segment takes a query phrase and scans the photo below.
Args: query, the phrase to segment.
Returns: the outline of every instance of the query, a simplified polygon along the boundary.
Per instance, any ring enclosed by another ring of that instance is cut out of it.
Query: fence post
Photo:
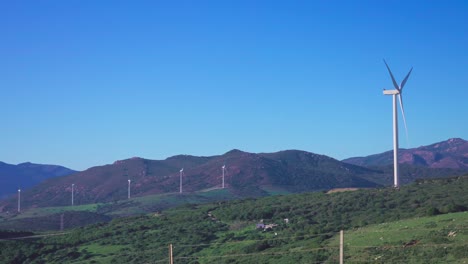
[[[343,246],[344,248],[344,232],[342,229],[340,232],[340,258],[339,263],[342,264],[343,264],[344,251]]]
[[[169,246],[169,264],[173,264],[173,248],[171,243]]]

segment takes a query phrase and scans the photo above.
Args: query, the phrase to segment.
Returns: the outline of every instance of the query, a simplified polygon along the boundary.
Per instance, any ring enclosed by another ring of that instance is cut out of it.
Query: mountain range
[[[128,180],[131,180],[131,197],[141,197],[150,195],[179,193],[180,168],[184,168],[183,183],[183,193],[201,192],[220,188],[222,180],[222,166],[226,165],[227,169],[225,177],[226,191],[237,197],[252,197],[265,196],[274,193],[285,193],[314,191],[353,187],[368,188],[391,184],[392,180],[392,163],[392,151],[361,158],[353,158],[341,161],[326,156],[298,150],[289,150],[272,153],[250,153],[237,150],[232,150],[222,155],[202,157],[179,155],[162,160],[151,160],[138,157],[117,161],[112,164],[93,167],[81,172],[74,172],[62,167],[61,171],[72,174],[50,178],[22,192],[22,208],[70,205],[72,184],[74,184],[74,204],[86,204],[119,201],[127,198]],[[468,153],[467,142],[461,139],[452,139],[416,149],[401,151],[402,160],[401,183],[408,183],[418,178],[439,177],[461,175],[468,169],[466,160]],[[14,210],[15,199],[0,202],[0,211]]]
[[[62,166],[35,164],[28,162],[15,165],[0,162],[0,199],[6,198],[9,195],[16,193],[19,188],[25,189],[33,186],[49,178],[50,178],[68,175],[77,172]]]
[[[468,142],[460,138],[453,138],[448,140],[430,145],[411,149],[399,149],[399,163],[432,168],[468,169]],[[344,162],[360,166],[372,167],[373,166],[381,166],[393,164],[393,151],[388,151],[383,153],[372,155],[365,157],[356,157],[343,160]]]
[[[376,183],[365,179],[364,176],[375,172],[366,168],[344,163],[329,157],[303,151],[291,150],[272,153],[249,153],[238,150],[232,150],[223,155],[207,157],[198,157],[186,155],[173,156],[164,160],[151,160],[140,158],[134,158],[117,161],[112,164],[95,167],[63,177],[56,177],[47,180],[22,193],[22,207],[35,207],[69,205],[71,195],[71,185],[74,184],[74,198],[76,204],[83,204],[115,201],[125,199],[127,195],[128,179],[131,180],[131,196],[142,196],[166,193],[179,193],[180,176],[179,171],[184,167],[183,184],[183,192],[188,193],[212,189],[221,187],[222,177],[221,167],[226,164],[227,169],[225,179],[225,184],[228,190],[234,195],[244,197],[261,196],[268,195],[268,190],[273,189],[288,192],[298,192],[320,190],[345,187],[377,187]]]

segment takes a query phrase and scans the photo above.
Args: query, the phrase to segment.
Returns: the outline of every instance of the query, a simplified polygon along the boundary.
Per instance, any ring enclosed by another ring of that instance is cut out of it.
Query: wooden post
[[[171,243],[169,246],[169,264],[173,264],[173,248]]]
[[[340,232],[340,256],[339,263],[342,264],[343,264],[344,251],[343,246],[344,248],[344,233],[342,229]]]

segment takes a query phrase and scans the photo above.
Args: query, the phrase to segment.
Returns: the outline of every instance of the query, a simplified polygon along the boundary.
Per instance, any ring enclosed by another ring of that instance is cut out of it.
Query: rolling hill
[[[53,165],[34,164],[28,162],[15,165],[0,162],[0,199],[5,198],[9,195],[16,193],[18,188],[22,188],[23,189],[31,187],[47,179],[71,174],[76,172],[75,171],[61,166]]]
[[[468,141],[458,138],[453,138],[448,140],[421,147],[410,149],[399,149],[399,163],[430,168],[447,168],[468,170]],[[343,162],[365,167],[382,166],[393,164],[393,150],[382,153],[372,155],[365,157],[354,157],[343,160]]]

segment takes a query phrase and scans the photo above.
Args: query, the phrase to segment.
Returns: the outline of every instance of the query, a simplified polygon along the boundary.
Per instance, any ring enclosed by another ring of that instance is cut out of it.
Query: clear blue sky
[[[176,154],[217,155],[235,148],[251,152],[270,152],[288,149],[300,149],[341,159],[372,154],[392,149],[392,124],[391,97],[382,95],[382,88],[393,88],[382,58],[386,59],[399,83],[413,65],[414,70],[405,88],[404,99],[410,139],[405,140],[404,129],[400,130],[402,148],[418,147],[455,137],[468,138],[468,1],[145,1],[1,1],[0,6],[0,77],[1,105],[0,161],[15,164],[28,161],[36,163],[58,164],[79,170],[135,156],[160,160]]]

